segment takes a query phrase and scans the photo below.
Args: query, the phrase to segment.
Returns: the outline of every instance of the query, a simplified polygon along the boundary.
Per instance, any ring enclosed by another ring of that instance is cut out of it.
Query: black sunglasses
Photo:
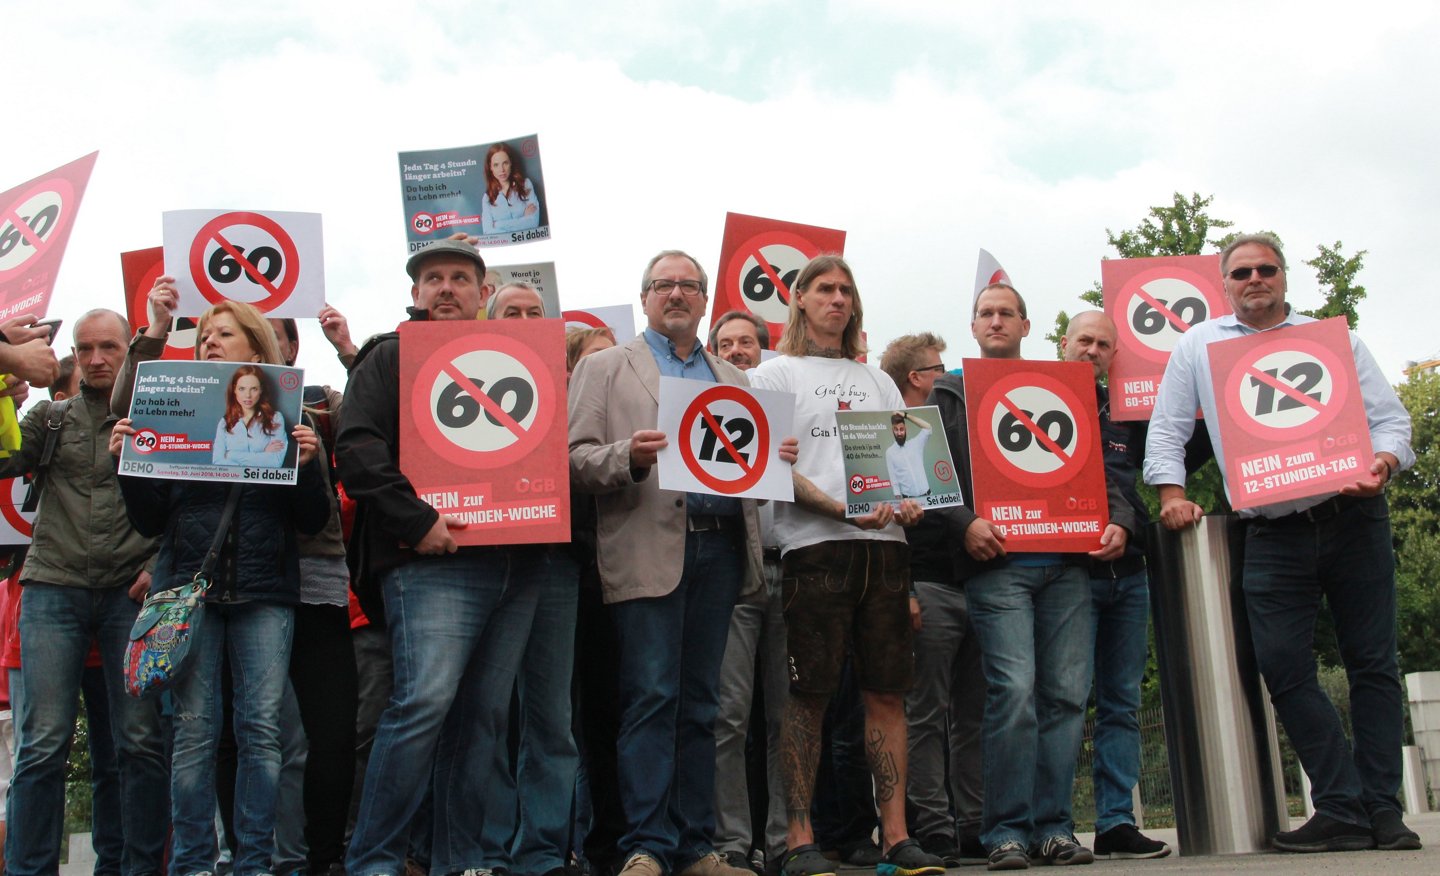
[[[1239,282],[1249,281],[1253,273],[1258,273],[1260,277],[1266,279],[1273,278],[1280,270],[1279,266],[1272,264],[1266,264],[1253,267],[1238,267],[1228,272],[1229,279]]]

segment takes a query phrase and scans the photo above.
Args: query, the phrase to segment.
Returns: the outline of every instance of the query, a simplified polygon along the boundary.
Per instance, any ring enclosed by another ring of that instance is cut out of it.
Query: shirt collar
[[[682,360],[678,354],[674,343],[667,337],[647,326],[644,330],[644,336],[647,343],[657,357],[669,356],[688,365],[698,361],[703,355],[702,346],[697,338],[689,357]]]

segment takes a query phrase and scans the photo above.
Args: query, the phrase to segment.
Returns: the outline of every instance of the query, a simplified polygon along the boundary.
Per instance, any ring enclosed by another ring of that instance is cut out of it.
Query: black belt
[[[1359,502],[1360,498],[1343,495],[1336,495],[1306,509],[1275,518],[1261,518],[1262,522],[1273,525],[1293,525],[1305,523],[1318,523],[1335,517]]]
[[[726,531],[738,529],[742,523],[739,515],[686,515],[686,529],[691,532]]]
[[[1100,562],[1092,562],[1090,573],[1090,577],[1108,577],[1114,579],[1124,578],[1146,570],[1146,557],[1142,554],[1124,555],[1112,561]]]

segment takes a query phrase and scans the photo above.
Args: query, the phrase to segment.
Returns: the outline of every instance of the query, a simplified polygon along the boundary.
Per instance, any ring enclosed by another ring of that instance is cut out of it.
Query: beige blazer
[[[649,469],[633,471],[629,463],[631,438],[637,430],[657,428],[659,369],[642,333],[627,344],[587,356],[578,363],[569,387],[569,460],[572,485],[581,492],[596,494],[598,562],[606,604],[668,594],[678,586],[683,571],[686,531],[686,493],[659,489],[657,475]],[[762,557],[756,501],[742,499],[746,541],[746,571],[741,594],[751,593],[761,585]],[[706,352],[704,356],[720,383],[749,385],[742,371]]]

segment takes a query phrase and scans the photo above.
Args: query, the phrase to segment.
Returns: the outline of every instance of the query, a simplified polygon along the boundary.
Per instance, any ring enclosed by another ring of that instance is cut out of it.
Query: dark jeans
[[[293,685],[308,746],[304,777],[305,837],[311,871],[319,872],[343,860],[345,831],[354,781],[357,692],[356,661],[352,645],[348,609],[343,606],[302,604],[295,608],[295,634],[289,673]]]
[[[619,839],[625,834],[626,824],[620,801],[616,755],[620,715],[618,686],[619,650],[617,635],[604,606],[598,572],[592,562],[582,571],[577,624],[576,665],[576,725],[582,765],[585,775],[591,821],[583,842],[584,855],[598,873],[609,874],[620,865]]]
[[[1310,780],[1315,811],[1362,827],[1378,809],[1401,811],[1397,796],[1401,776],[1402,698],[1397,664],[1395,564],[1386,499],[1382,496],[1347,502],[1333,516],[1314,522],[1296,515],[1277,521],[1251,520],[1246,529],[1243,587],[1256,656],[1276,711]],[[1349,680],[1354,747],[1348,745],[1338,713],[1317,681],[1313,643],[1315,622],[1322,596],[1332,612],[1341,655]]]

